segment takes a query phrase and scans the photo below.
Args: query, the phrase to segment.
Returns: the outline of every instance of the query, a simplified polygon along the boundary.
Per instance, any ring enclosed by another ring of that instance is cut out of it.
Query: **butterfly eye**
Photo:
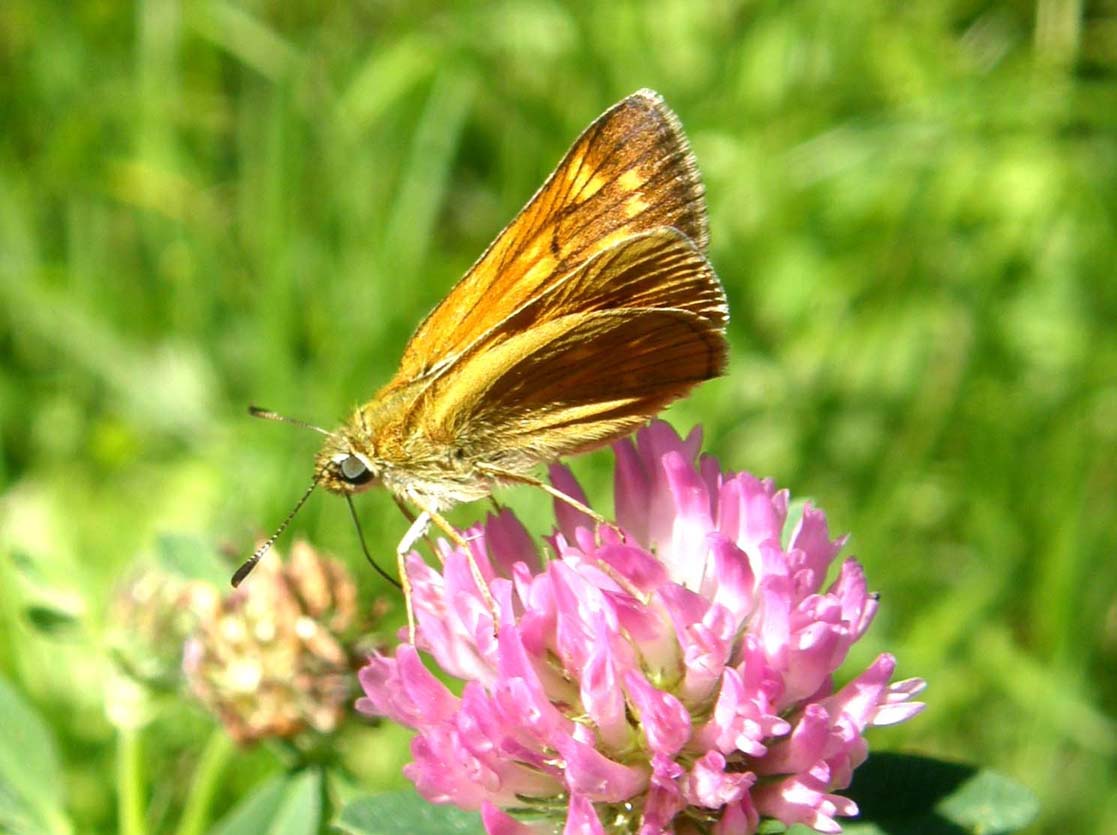
[[[339,461],[339,468],[342,476],[348,483],[357,485],[365,483],[372,478],[372,474],[363,462],[355,456],[349,455]]]

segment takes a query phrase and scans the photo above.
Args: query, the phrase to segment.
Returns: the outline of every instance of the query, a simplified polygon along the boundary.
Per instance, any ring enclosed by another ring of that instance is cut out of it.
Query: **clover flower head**
[[[219,718],[231,736],[243,746],[268,737],[293,738],[306,732],[329,733],[336,729],[348,711],[352,697],[349,682],[354,665],[348,648],[357,623],[356,586],[341,562],[323,556],[305,542],[295,542],[290,560],[284,563],[277,554],[258,565],[251,581],[223,600],[210,616],[201,621],[185,645],[183,668],[193,696]]]
[[[427,800],[480,810],[488,832],[503,835],[552,832],[565,820],[565,833],[753,833],[764,818],[839,833],[837,817],[857,814],[855,803],[838,794],[867,755],[865,728],[905,721],[924,707],[910,699],[924,688],[920,679],[891,682],[896,661],[886,653],[838,690],[832,676],[872,620],[878,606],[857,562],[848,558],[831,571],[845,539],[831,539],[824,514],[807,504],[788,534],[789,494],[747,473],[724,472],[711,456],[698,457],[699,432],[682,439],[665,423],[655,422],[615,446],[616,527],[600,527],[565,503],[556,503],[557,528],[543,557],[522,525],[505,509],[467,533],[470,547],[498,605],[496,624],[474,582],[465,552],[440,542],[444,563],[438,572],[412,553],[408,561],[418,625],[416,645],[400,644],[393,657],[374,653],[359,675],[365,695],[357,704],[362,712],[399,721],[417,731],[406,773]],[[568,469],[555,465],[550,479],[563,493],[587,501]],[[424,666],[419,650],[464,684],[458,696]]]

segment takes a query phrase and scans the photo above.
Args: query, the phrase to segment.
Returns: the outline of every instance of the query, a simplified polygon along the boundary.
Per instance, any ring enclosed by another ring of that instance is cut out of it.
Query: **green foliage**
[[[860,814],[857,821],[844,829],[852,835],[920,835],[1000,835],[1018,831],[1034,822],[1038,812],[1036,797],[1022,786],[992,771],[919,757],[882,752],[872,756],[856,773],[848,794],[858,803]]]
[[[481,835],[484,831],[478,814],[464,812],[452,806],[430,804],[413,791],[409,790],[359,798],[346,805],[340,814],[336,826],[347,835],[456,835]]]
[[[1113,2],[937,0],[905,4],[874,0],[558,3],[547,0],[455,3],[77,0],[61,11],[38,0],[0,2],[0,635],[0,672],[32,738],[54,738],[58,754],[36,759],[0,801],[50,831],[117,832],[121,825],[112,709],[120,694],[106,680],[103,625],[114,585],[136,559],[176,558],[202,572],[212,553],[242,554],[283,516],[307,483],[316,436],[249,420],[243,408],[253,401],[323,424],[339,419],[389,377],[410,330],[529,196],[581,128],[607,105],[642,85],[658,88],[686,124],[709,191],[713,261],[731,296],[731,372],[668,413],[678,428],[704,423],[707,448],[729,465],[769,476],[824,508],[883,596],[879,618],[850,668],[886,649],[899,657],[899,674],[927,677],[930,709],[914,723],[873,735],[876,747],[911,747],[1009,773],[1040,795],[1039,832],[1100,833],[1117,812],[1117,560],[1117,280],[1117,58]],[[176,822],[208,730],[177,695],[156,706],[143,757],[145,816],[126,820],[156,832]],[[366,791],[396,787],[405,741],[377,728],[341,746]],[[292,527],[358,567],[361,560],[343,504],[317,495]],[[215,820],[283,766],[276,755],[241,753],[214,797]],[[386,495],[369,495],[360,506],[377,550],[388,554],[405,526]],[[608,494],[605,455],[574,462],[599,505]],[[542,527],[542,498],[514,489],[502,497]],[[365,571],[367,598],[388,590]]]
[[[322,811],[321,803],[322,775],[316,771],[306,771],[291,776],[279,775],[267,781],[245,798],[224,818],[214,828],[212,835],[313,835],[320,831]]]
[[[49,729],[40,717],[5,680],[0,679],[0,716],[4,717],[4,738],[0,748],[0,830],[17,835],[39,833],[67,833],[73,831],[62,809],[61,771],[55,744]]]

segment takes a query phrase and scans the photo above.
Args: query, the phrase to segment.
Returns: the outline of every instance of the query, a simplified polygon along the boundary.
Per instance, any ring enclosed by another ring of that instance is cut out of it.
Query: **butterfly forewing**
[[[674,228],[658,228],[626,239],[593,256],[576,270],[556,279],[506,321],[516,332],[559,316],[601,310],[628,308],[670,308],[689,311],[710,320],[715,325],[724,326],[729,318],[724,291],[705,257],[688,238]]]
[[[542,187],[445,298],[420,325],[407,347],[391,388],[443,370],[479,337],[504,324],[507,318],[565,274],[574,271],[590,257],[627,238],[662,227],[674,227],[701,253],[705,251],[707,235],[703,190],[697,170],[678,121],[656,93],[644,89],[622,100],[587,128]]]

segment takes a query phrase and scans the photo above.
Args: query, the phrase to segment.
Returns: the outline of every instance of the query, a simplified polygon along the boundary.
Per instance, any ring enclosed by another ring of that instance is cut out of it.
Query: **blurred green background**
[[[326,425],[339,420],[390,376],[409,332],[535,189],[579,131],[612,102],[642,86],[656,87],[684,121],[708,189],[713,261],[731,298],[731,371],[667,413],[680,430],[702,422],[708,448],[728,466],[768,476],[822,506],[883,595],[880,616],[849,670],[887,648],[899,657],[898,675],[927,677],[929,710],[905,727],[873,732],[871,743],[990,765],[1032,787],[1044,805],[1038,832],[1110,833],[1117,803],[1117,1],[768,2],[459,3],[295,0],[239,3],[3,0],[0,24],[0,675],[49,729],[62,777],[50,790],[77,832],[117,832],[123,804],[139,804],[149,831],[170,831],[213,722],[182,698],[161,702],[140,756],[120,741],[104,637],[107,602],[125,570],[173,533],[242,555],[287,512],[308,481],[316,435],[248,418],[250,401]],[[291,528],[352,564],[367,596],[382,590],[361,563],[344,504],[324,494],[313,498]],[[364,787],[401,786],[406,734],[385,727],[348,733],[341,740]],[[229,758],[215,803],[216,816],[283,762],[267,746]],[[406,525],[384,493],[359,502],[373,546],[388,554]],[[599,505],[608,506],[608,455],[595,454],[574,463]],[[141,798],[116,797],[125,751],[145,772]],[[545,502],[514,489],[504,498],[543,528]]]

